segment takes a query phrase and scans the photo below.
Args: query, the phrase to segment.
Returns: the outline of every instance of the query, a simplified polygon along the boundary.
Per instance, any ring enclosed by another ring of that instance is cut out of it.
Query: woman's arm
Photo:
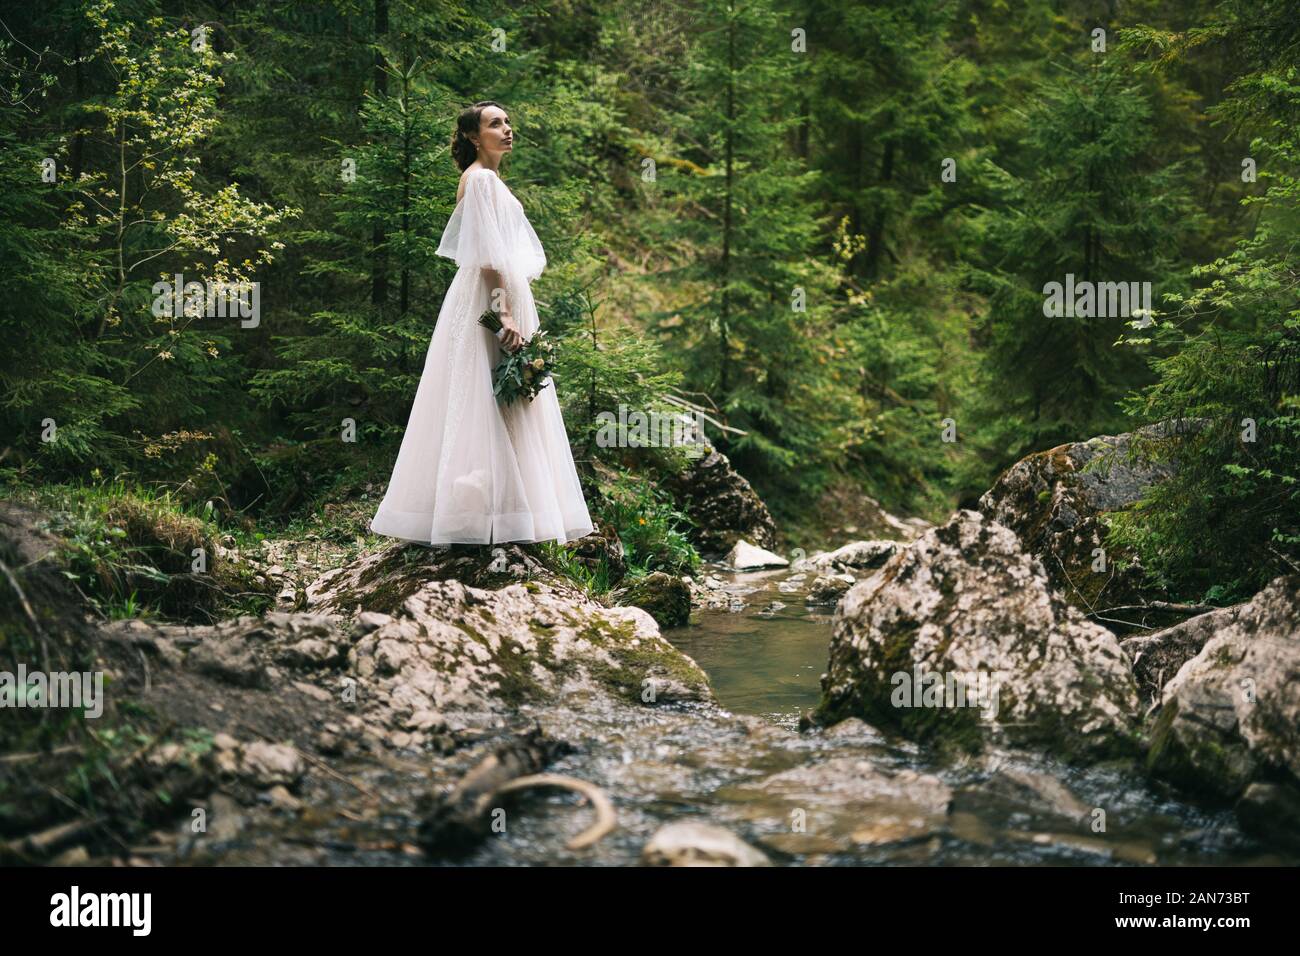
[[[500,304],[499,315],[503,329],[499,339],[503,348],[512,352],[521,347],[524,339],[513,321],[509,296],[504,280],[498,270],[488,267],[482,267],[481,272],[488,283],[490,303],[495,304],[498,299],[497,290],[500,290],[499,300]]]

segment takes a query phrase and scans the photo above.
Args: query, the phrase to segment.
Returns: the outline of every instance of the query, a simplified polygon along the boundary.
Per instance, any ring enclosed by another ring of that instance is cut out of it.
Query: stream
[[[797,733],[799,715],[815,706],[828,651],[832,607],[807,608],[803,585],[787,581],[789,571],[738,573],[716,564],[708,567],[745,606],[739,610],[694,610],[689,624],[664,635],[704,667],[719,703],[636,706],[595,695],[573,694],[561,705],[523,707],[521,716],[576,747],[547,769],[590,781],[608,792],[618,812],[618,828],[593,847],[571,852],[564,844],[590,826],[592,810],[566,791],[534,790],[506,806],[506,831],[492,835],[466,857],[433,865],[636,865],[643,847],[662,825],[685,819],[722,826],[780,865],[974,865],[1293,864],[1297,861],[1241,833],[1230,810],[1206,811],[1158,790],[1129,766],[1068,767],[1036,753],[996,751],[965,760],[941,762],[909,742],[886,737],[856,719],[822,731]],[[383,796],[381,805],[356,814],[356,792],[330,778],[318,779],[303,799],[309,809],[293,819],[262,817],[206,861],[229,863],[420,865],[428,862],[413,846],[415,800],[428,786],[429,761],[391,757],[382,764],[358,764],[344,772]],[[456,779],[484,755],[479,747],[432,759],[440,779]],[[1105,812],[1105,832],[1095,830],[1097,809]]]
[[[1132,769],[1111,767],[1071,768],[1030,752],[996,752],[962,763],[936,763],[907,741],[887,739],[860,721],[850,721],[824,732],[797,734],[798,716],[816,705],[827,658],[833,607],[806,607],[805,584],[789,583],[787,570],[739,573],[716,564],[708,567],[746,605],[740,611],[696,609],[688,625],[664,633],[707,672],[721,708],[642,709],[640,721],[591,710],[549,716],[557,731],[578,732],[590,745],[557,763],[554,770],[595,781],[613,795],[619,811],[620,829],[595,847],[575,854],[557,848],[587,825],[591,814],[568,794],[535,796],[525,817],[466,862],[485,864],[591,863],[632,864],[659,825],[684,818],[719,824],[763,850],[775,863],[838,865],[881,864],[1251,864],[1293,862],[1241,833],[1230,810],[1208,812],[1156,792]],[[848,760],[864,761],[889,773],[937,775],[952,791],[951,812],[944,818],[930,817],[892,792],[865,793],[839,775],[819,776],[814,768]],[[1106,833],[1093,832],[1093,810],[1106,810]],[[785,770],[790,780],[777,788],[760,783]],[[802,810],[805,830],[794,833],[793,814]]]
[[[706,670],[720,705],[735,713],[759,716],[794,731],[800,715],[816,706],[820,696],[819,679],[826,667],[833,607],[805,605],[803,586],[784,584],[787,571],[738,573],[716,565],[710,570],[729,584],[748,605],[741,611],[696,610],[689,625],[665,632],[667,638]]]

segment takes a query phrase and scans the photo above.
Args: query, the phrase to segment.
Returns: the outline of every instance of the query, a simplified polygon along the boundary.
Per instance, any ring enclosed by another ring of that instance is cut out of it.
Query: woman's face
[[[477,137],[470,138],[481,154],[488,153],[498,158],[512,150],[513,136],[508,114],[496,106],[483,107],[480,117],[480,129]]]

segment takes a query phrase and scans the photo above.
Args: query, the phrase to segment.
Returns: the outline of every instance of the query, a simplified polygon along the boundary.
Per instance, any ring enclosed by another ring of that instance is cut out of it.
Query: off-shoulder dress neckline
[[[503,185],[506,185],[499,175],[499,173],[486,167],[479,167],[476,169],[468,171],[470,176],[479,173],[489,173],[499,182]],[[461,194],[457,200],[457,207],[463,202],[468,189],[460,193]],[[506,186],[508,192],[510,187]]]

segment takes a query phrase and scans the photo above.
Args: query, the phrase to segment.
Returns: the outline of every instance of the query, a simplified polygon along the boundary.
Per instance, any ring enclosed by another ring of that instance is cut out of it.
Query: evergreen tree
[[[403,67],[391,67],[390,95],[368,95],[361,110],[362,140],[354,145],[335,144],[333,160],[320,164],[333,172],[321,185],[332,193],[333,222],[329,228],[298,233],[292,238],[311,249],[300,278],[319,308],[308,315],[287,314],[287,325],[303,332],[274,337],[280,367],[261,370],[254,377],[253,394],[262,401],[281,404],[289,410],[287,421],[304,436],[336,443],[344,417],[357,420],[357,442],[400,439],[439,302],[455,266],[434,253],[456,192],[458,175],[448,156],[445,95],[419,88],[423,61],[415,60]],[[395,280],[375,303],[373,236],[377,229],[385,238],[381,253]]]
[[[668,333],[685,362],[688,388],[706,393],[744,435],[718,441],[743,473],[762,488],[811,488],[827,464],[830,429],[846,405],[822,370],[830,352],[820,339],[834,301],[835,269],[815,249],[824,220],[812,195],[817,178],[788,147],[787,136],[799,119],[788,100],[800,62],[788,29],[765,3],[716,0],[699,5],[696,37],[680,88],[683,113],[674,119],[681,155],[650,189],[662,189],[673,218],[664,224],[656,241],[686,249],[686,262],[657,276],[694,291],[691,302],[659,318],[654,327]]]
[[[1130,322],[1150,322],[1132,315],[1139,303],[1128,301],[1129,315],[1088,315],[1067,306],[1060,315],[1046,315],[1049,284],[1093,284],[1095,312],[1120,303],[1102,296],[1099,283],[1152,282],[1152,308],[1162,292],[1178,289],[1177,264],[1182,242],[1197,215],[1189,199],[1186,171],[1176,164],[1156,165],[1147,97],[1115,64],[1105,61],[1082,68],[1066,68],[1042,86],[1026,117],[1024,166],[1010,171],[988,161],[980,173],[994,182],[1001,201],[966,223],[968,247],[975,251],[968,268],[969,287],[986,297],[988,306],[976,333],[982,361],[980,392],[973,423],[979,432],[975,439],[991,471],[1004,467],[1025,454],[1121,427],[1117,403],[1124,390],[1142,379],[1141,365],[1113,344]]]
[[[10,384],[31,414],[54,420],[63,437],[39,446],[48,459],[111,466],[142,466],[198,437],[239,373],[230,346],[241,319],[211,315],[205,297],[186,292],[184,304],[160,297],[156,283],[182,282],[246,288],[255,281],[257,268],[275,258],[266,234],[293,211],[247,200],[236,183],[212,184],[202,176],[200,151],[221,120],[217,104],[221,67],[234,56],[217,54],[204,27],[169,26],[163,18],[121,8],[111,0],[97,0],[84,8],[87,71],[102,88],[81,103],[79,126],[70,133],[79,176],[62,190],[63,238],[73,257],[68,273],[51,283],[54,295],[37,296],[41,308],[56,310],[60,347],[49,357],[63,363],[57,372],[44,365],[44,356],[28,356]],[[34,421],[24,421],[17,432],[28,437],[38,433]],[[43,376],[60,384],[52,391],[31,381]],[[44,388],[45,402],[33,401]]]
[[[7,66],[0,98],[0,218],[4,225],[0,230],[0,308],[0,428],[8,454],[5,467],[27,468],[39,458],[54,475],[92,457],[111,437],[105,422],[137,405],[126,386],[105,375],[98,349],[82,330],[92,319],[95,306],[92,289],[97,276],[96,262],[88,250],[92,239],[83,217],[64,214],[64,209],[76,202],[76,191],[68,171],[69,146],[66,140],[29,129],[41,92],[55,81],[11,42],[0,41],[0,62]]]
[[[1129,396],[1125,409],[1140,423],[1164,420],[1192,425],[1136,447],[1135,454],[1174,465],[1174,477],[1151,488],[1144,503],[1113,521],[1112,544],[1134,548],[1152,577],[1184,595],[1225,602],[1244,599],[1275,576],[1300,570],[1300,281],[1294,238],[1300,226],[1300,59],[1297,50],[1300,28],[1284,15],[1287,4],[1223,0],[1210,24],[1179,36],[1147,26],[1134,32],[1133,41],[1156,51],[1163,63],[1176,63],[1199,45],[1221,45],[1233,51],[1241,72],[1212,114],[1219,124],[1251,133],[1250,156],[1259,166],[1258,183],[1239,173],[1235,178],[1251,191],[1241,202],[1256,214],[1252,227],[1228,254],[1194,270],[1198,288],[1172,297],[1171,314],[1147,336],[1129,339],[1134,348],[1162,347],[1151,362],[1159,381]]]

